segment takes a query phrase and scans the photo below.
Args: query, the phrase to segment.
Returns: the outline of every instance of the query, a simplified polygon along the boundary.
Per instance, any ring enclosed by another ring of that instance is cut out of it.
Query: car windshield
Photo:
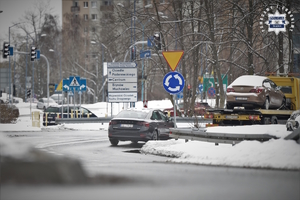
[[[258,76],[244,75],[246,76],[241,76],[239,77],[228,86],[228,87],[237,86],[262,86],[262,82],[266,79],[268,78],[262,76]]]
[[[57,107],[49,107],[44,111],[47,112],[53,112],[57,113],[59,110],[59,108]]]
[[[134,118],[145,119],[149,112],[149,111],[132,110],[131,110],[124,110],[120,112],[116,117],[117,118]]]

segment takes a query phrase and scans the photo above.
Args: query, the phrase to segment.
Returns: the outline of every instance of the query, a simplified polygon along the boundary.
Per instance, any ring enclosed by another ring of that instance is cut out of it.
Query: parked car
[[[268,77],[251,75],[245,75],[239,77],[234,81],[227,87],[227,94],[226,92],[227,101],[226,108],[231,109],[235,107],[253,108],[257,108],[270,109],[270,108],[277,109],[286,104],[286,99],[284,94],[276,84],[271,80]]]
[[[67,102],[67,100],[65,96],[63,95],[65,94],[58,93],[56,94],[54,94],[50,96],[57,104],[61,105],[62,104],[66,104]]]
[[[152,109],[142,108],[144,109],[130,108],[132,109],[123,110],[117,115],[109,122],[108,135],[110,141],[113,146],[118,145],[119,141],[131,141],[134,143],[141,141],[147,142],[149,140],[169,139],[169,128],[174,127],[173,121],[164,114],[161,110],[157,109]]]
[[[293,112],[290,117],[287,121],[286,125],[287,131],[292,131],[298,128],[299,128],[300,120],[300,110],[297,110]]]
[[[201,116],[199,115],[203,115],[205,114],[207,109],[212,108],[207,104],[209,103],[203,102],[195,102],[194,107],[194,115]],[[179,102],[178,107],[181,113],[176,112],[176,116],[180,116],[184,115],[184,103],[180,103]],[[169,112],[170,113],[170,117],[173,117],[174,115],[174,107],[170,108],[167,108],[163,110],[163,111],[167,116]],[[190,110],[189,112],[189,109],[187,114],[189,114]]]
[[[37,106],[35,106],[39,109],[41,109],[45,110],[48,106],[48,98],[40,98],[38,104],[37,102]],[[49,106],[53,106],[58,105],[52,98],[49,98]]]
[[[43,124],[44,126],[49,125],[56,125],[56,121],[55,123],[56,118],[65,118],[78,118],[97,117],[96,115],[89,110],[83,107],[77,106],[76,105],[74,110],[74,106],[65,106],[57,105],[55,106],[50,106],[46,109],[44,110],[43,117]],[[63,114],[62,112],[63,109]],[[68,110],[69,108],[69,112]]]

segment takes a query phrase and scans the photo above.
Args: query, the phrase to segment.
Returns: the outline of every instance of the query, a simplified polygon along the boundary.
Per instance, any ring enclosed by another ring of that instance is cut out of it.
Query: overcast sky
[[[8,37],[9,27],[13,25],[14,22],[18,22],[20,18],[24,15],[26,10],[27,11],[34,10],[34,3],[37,1],[48,1],[46,0],[0,0],[0,10],[3,11],[0,15],[0,40],[3,41],[7,41],[8,43]],[[53,9],[53,15],[58,15],[59,17],[60,23],[61,25],[62,5],[62,0],[48,0],[50,1],[50,5]],[[14,28],[11,28],[11,32],[12,30]]]

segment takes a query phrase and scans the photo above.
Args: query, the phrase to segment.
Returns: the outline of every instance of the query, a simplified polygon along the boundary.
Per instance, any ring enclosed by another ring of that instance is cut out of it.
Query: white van
[[[58,93],[56,94],[54,94],[50,96],[56,103],[61,105],[63,101],[63,104],[66,104],[66,100],[67,100],[65,96],[64,98],[64,94]]]

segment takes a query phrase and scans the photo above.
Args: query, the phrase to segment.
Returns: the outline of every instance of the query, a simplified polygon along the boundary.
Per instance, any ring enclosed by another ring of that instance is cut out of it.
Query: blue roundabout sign
[[[185,81],[182,75],[178,72],[174,71],[175,72],[170,72],[164,76],[163,83],[164,88],[167,92],[172,94],[176,94],[182,91],[184,87],[185,83]]]

